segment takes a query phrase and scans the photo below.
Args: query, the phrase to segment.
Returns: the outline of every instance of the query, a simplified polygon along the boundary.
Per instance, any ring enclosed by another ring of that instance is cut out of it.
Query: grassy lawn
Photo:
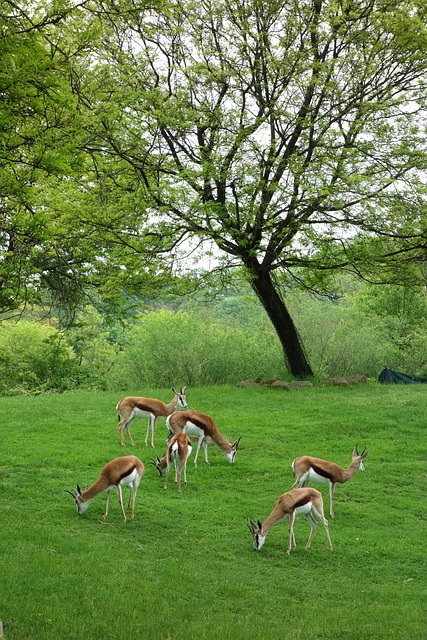
[[[188,484],[179,496],[173,481],[166,492],[154,467],[146,464],[153,454],[163,454],[166,429],[164,421],[158,421],[155,450],[144,446],[146,421],[135,419],[131,432],[138,446],[120,447],[115,406],[121,394],[80,392],[52,396],[0,398],[1,457],[0,462],[0,618],[3,622],[5,640],[191,639],[195,638],[265,640],[274,639],[423,640],[427,637],[426,612],[426,544],[425,509],[427,390],[425,385],[392,386],[362,385],[346,388],[316,388],[287,392],[272,389],[217,387],[186,390],[189,406],[211,415],[228,439],[242,437],[235,465],[230,465],[217,447],[210,446],[208,467],[201,456],[196,470],[191,456],[187,470]],[[335,519],[330,519],[328,491],[321,486],[334,549],[329,553],[322,525],[318,527],[310,551],[304,549],[310,525],[301,517],[295,524],[297,549],[287,558],[287,525],[283,520],[271,530],[260,553],[254,553],[246,518],[265,520],[278,497],[293,485],[292,460],[302,454],[315,455],[348,467],[354,445],[371,449],[363,472],[335,490]],[[105,495],[95,498],[84,515],[78,518],[70,495],[63,490],[94,483],[107,460],[129,453],[137,454],[146,465],[137,500],[135,519],[123,523],[116,498],[112,496],[108,518],[102,522]],[[144,394],[170,401],[172,395],[169,389],[144,389]]]

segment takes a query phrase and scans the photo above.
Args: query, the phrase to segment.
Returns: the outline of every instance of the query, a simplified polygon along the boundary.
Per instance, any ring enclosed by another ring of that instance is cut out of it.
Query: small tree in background
[[[384,364],[392,368],[401,368],[404,372],[414,375],[426,375],[427,371],[427,291],[425,287],[385,285],[381,287],[367,286],[361,289],[355,300],[358,310],[363,313],[381,328],[389,341],[393,344],[393,348],[387,355]]]

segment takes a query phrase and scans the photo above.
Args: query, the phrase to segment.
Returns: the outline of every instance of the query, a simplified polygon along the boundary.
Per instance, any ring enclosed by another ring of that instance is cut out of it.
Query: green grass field
[[[179,496],[173,481],[166,492],[154,467],[146,464],[153,454],[163,454],[166,429],[164,421],[158,421],[155,450],[144,448],[146,421],[134,420],[132,431],[137,447],[120,447],[115,407],[122,394],[79,392],[52,396],[0,398],[1,457],[0,462],[0,612],[5,640],[192,639],[370,639],[424,640],[427,636],[426,613],[425,497],[426,459],[427,391],[426,385],[390,386],[364,384],[347,388],[314,388],[288,392],[270,389],[219,387],[186,390],[189,406],[211,415],[224,435],[230,439],[243,436],[234,466],[229,464],[216,446],[209,447],[210,467],[201,459],[196,470],[191,456],[188,467],[188,484]],[[319,525],[309,552],[304,548],[310,530],[303,517],[295,523],[297,549],[286,557],[287,523],[281,521],[271,530],[260,553],[254,553],[246,518],[265,519],[282,493],[289,490],[293,481],[291,462],[297,455],[312,454],[348,467],[354,445],[370,448],[364,471],[336,489],[334,520],[328,517],[329,503],[326,487],[322,489],[334,549],[329,552],[323,527]],[[94,483],[107,460],[129,453],[137,454],[147,466],[138,493],[135,519],[123,523],[116,498],[112,495],[108,519],[102,522],[105,495],[95,498],[84,516],[78,517],[71,496],[63,490]],[[145,389],[143,393],[169,401],[173,395],[168,389]]]

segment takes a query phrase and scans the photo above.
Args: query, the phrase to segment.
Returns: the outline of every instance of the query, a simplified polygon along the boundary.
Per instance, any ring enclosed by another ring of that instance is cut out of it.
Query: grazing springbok
[[[181,473],[184,472],[184,484],[187,484],[186,471],[186,464],[192,450],[191,441],[189,437],[183,432],[178,432],[169,439],[167,450],[163,457],[150,460],[150,463],[154,465],[158,471],[160,476],[164,475],[162,470],[166,469],[164,489],[167,488],[171,460],[173,460],[175,469],[175,481],[178,485],[178,491],[181,492]]]
[[[222,435],[211,417],[195,410],[186,410],[173,413],[166,420],[167,427],[172,434],[183,432],[198,442],[194,463],[196,467],[202,443],[204,447],[205,457],[205,462],[209,465],[207,447],[209,441],[214,442],[221,450],[230,463],[234,463],[237,450],[241,437],[232,444]]]
[[[309,456],[304,456],[297,458],[293,461],[292,466],[296,479],[292,488],[303,487],[311,482],[328,485],[330,497],[330,516],[334,518],[333,505],[334,493],[336,484],[343,484],[353,477],[357,471],[364,471],[363,461],[369,453],[365,446],[363,453],[359,454],[356,446],[353,451],[352,456],[352,461],[349,467],[345,469],[332,462]]]
[[[295,539],[293,530],[295,517],[301,515],[305,517],[311,526],[311,531],[305,548],[309,550],[318,523],[314,515],[321,520],[325,528],[329,549],[332,550],[332,546],[329,532],[328,523],[324,516],[323,503],[322,495],[318,490],[311,488],[300,488],[283,494],[277,501],[275,507],[262,525],[259,519],[257,524],[249,518],[249,522],[248,526],[253,536],[253,549],[259,552],[262,547],[269,531],[277,522],[283,518],[288,518],[289,524],[288,547],[286,552],[289,556],[291,552],[291,546],[296,547]]]
[[[127,508],[129,509],[132,503],[132,519],[134,516],[135,504],[137,491],[144,471],[144,464],[135,456],[130,455],[116,458],[105,465],[102,470],[97,481],[91,486],[82,492],[78,484],[76,491],[65,490],[72,495],[75,501],[78,514],[81,515],[86,511],[92,499],[102,492],[106,490],[106,507],[102,518],[106,519],[108,513],[109,499],[112,488],[116,490],[123,517],[123,521],[126,522],[126,516],[123,505],[122,486],[129,486],[130,492],[129,500]]]
[[[185,394],[186,387],[181,387],[179,392],[172,387],[174,397],[167,405],[158,399],[139,397],[126,397],[119,402],[116,407],[119,420],[118,428],[122,446],[125,446],[123,430],[127,432],[132,446],[136,445],[130,434],[130,425],[135,417],[148,418],[148,423],[145,444],[147,447],[148,443],[149,433],[151,428],[151,444],[154,449],[154,437],[156,421],[159,417],[166,417],[172,414],[179,407],[186,409],[187,405]]]

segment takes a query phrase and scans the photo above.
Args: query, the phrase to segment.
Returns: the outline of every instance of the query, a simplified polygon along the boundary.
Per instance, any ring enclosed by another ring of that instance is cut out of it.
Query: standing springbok
[[[116,407],[119,419],[118,428],[122,446],[125,446],[123,430],[127,432],[132,446],[136,445],[130,434],[130,425],[135,417],[148,418],[147,435],[146,433],[145,445],[148,446],[149,433],[151,428],[151,444],[154,449],[154,437],[156,421],[158,417],[166,417],[172,414],[179,407],[186,409],[187,405],[185,394],[186,387],[181,387],[179,392],[172,387],[174,397],[167,405],[158,399],[139,397],[126,397],[119,402]]]
[[[291,546],[296,547],[295,539],[293,530],[295,517],[300,515],[304,516],[311,526],[311,531],[305,548],[309,550],[318,523],[314,517],[314,515],[321,520],[325,528],[329,549],[332,550],[332,545],[329,532],[328,523],[324,516],[323,503],[322,495],[318,490],[311,488],[300,488],[283,494],[277,501],[275,507],[262,525],[259,519],[257,524],[249,518],[249,522],[248,526],[253,536],[253,549],[259,552],[262,547],[269,531],[277,522],[283,518],[287,518],[289,522],[287,555],[289,556],[291,552]]]
[[[81,515],[86,511],[92,499],[102,492],[106,490],[106,506],[103,517],[104,519],[108,516],[109,499],[112,488],[116,490],[123,517],[123,521],[126,522],[126,516],[123,505],[122,486],[129,486],[130,492],[129,500],[127,508],[129,509],[132,503],[132,519],[134,516],[135,504],[137,491],[144,471],[144,464],[135,456],[130,455],[116,458],[105,465],[101,471],[98,480],[91,486],[82,492],[78,484],[76,491],[65,490],[72,495],[75,501],[78,514]]]
[[[154,465],[158,471],[161,477],[164,468],[166,472],[164,488],[167,488],[170,464],[173,459],[175,470],[175,483],[178,483],[178,491],[181,492],[181,473],[184,472],[184,484],[187,484],[186,471],[186,464],[192,450],[191,441],[189,437],[183,432],[178,432],[169,439],[167,450],[162,458],[151,459],[150,463]]]
[[[230,463],[234,463],[237,450],[241,437],[232,444],[222,435],[211,417],[195,410],[186,410],[173,413],[166,420],[167,426],[172,435],[182,431],[193,439],[197,439],[198,443],[194,463],[196,467],[202,443],[204,447],[205,457],[205,462],[209,465],[207,447],[209,441],[214,442],[221,450]]]
[[[352,461],[349,467],[345,469],[332,462],[309,456],[304,456],[297,458],[293,461],[292,466],[296,479],[292,488],[303,487],[310,482],[329,485],[330,503],[330,516],[334,518],[333,505],[334,493],[336,484],[343,484],[353,477],[357,471],[364,471],[363,461],[369,453],[365,446],[363,453],[359,454],[356,446],[353,451],[352,456]]]

